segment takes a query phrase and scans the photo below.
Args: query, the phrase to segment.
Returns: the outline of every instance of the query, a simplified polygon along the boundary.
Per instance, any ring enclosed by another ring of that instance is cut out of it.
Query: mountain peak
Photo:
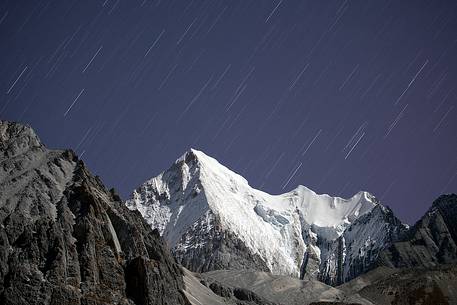
[[[432,203],[432,207],[431,209],[437,208],[440,209],[447,209],[447,208],[455,206],[455,203],[457,203],[457,195],[455,194],[444,194],[440,196]]]
[[[177,165],[185,176],[195,168],[199,170],[193,171],[199,175],[199,179],[209,181],[212,183],[231,185],[235,188],[235,184],[249,185],[248,181],[244,177],[228,168],[219,162],[219,161],[203,152],[203,151],[191,148],[175,161],[172,167],[168,171],[172,170]]]
[[[191,148],[188,150],[175,161],[175,163],[181,163],[183,162],[188,163],[193,160],[195,160],[197,159],[199,154],[204,154],[204,153],[200,151],[193,148]]]
[[[173,167],[174,165],[183,166],[184,164],[188,166],[195,166],[195,165],[199,167],[203,166],[210,167],[217,167],[215,168],[222,166],[217,160],[204,153],[205,152],[192,148],[188,150],[176,160],[172,166]]]
[[[32,148],[42,147],[42,143],[32,128],[26,125],[15,122],[0,120],[0,145],[3,150],[8,152],[10,156],[20,154],[29,149]]]
[[[330,259],[326,246],[336,242],[350,225],[363,215],[369,214],[377,204],[377,200],[367,192],[360,192],[347,199],[317,193],[302,185],[287,193],[274,195],[256,189],[250,186],[247,180],[203,152],[192,148],[178,158],[170,168],[159,175],[147,181],[134,192],[131,199],[126,202],[128,208],[138,210],[152,227],[157,228],[167,241],[180,261],[195,271],[211,270],[215,265],[219,268],[237,265],[275,273],[300,276],[302,266],[308,251],[314,260],[322,261]],[[207,255],[199,251],[215,252],[204,247],[219,247],[221,252],[196,262],[192,258]],[[314,244],[318,239],[321,244],[322,251]],[[233,237],[231,241],[226,241],[228,235]],[[240,249],[245,249],[241,258]]]

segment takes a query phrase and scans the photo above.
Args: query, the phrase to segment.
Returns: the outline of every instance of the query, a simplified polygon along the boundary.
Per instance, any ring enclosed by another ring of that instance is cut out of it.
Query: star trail
[[[117,188],[124,199],[143,181],[168,168],[173,161],[191,147],[202,150],[248,179],[251,185],[271,193],[279,193],[303,184],[317,192],[346,197],[367,189],[406,222],[413,223],[441,193],[457,192],[457,3],[453,1],[240,1],[163,1],[159,0],[41,1],[7,1],[0,2],[0,118],[30,124],[38,133],[45,144],[53,148],[72,148],[106,184]]]

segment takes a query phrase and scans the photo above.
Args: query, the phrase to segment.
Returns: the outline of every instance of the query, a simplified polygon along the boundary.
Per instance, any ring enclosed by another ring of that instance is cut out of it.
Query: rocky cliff
[[[426,213],[403,237],[400,241],[393,244],[382,253],[380,257],[380,264],[392,267],[402,268],[419,267],[433,267],[442,264],[457,263],[457,194],[450,194],[441,196],[433,202],[432,206]]]
[[[44,147],[31,128],[15,123],[0,121],[0,303],[5,305],[20,304],[149,304],[190,304],[183,292],[184,286],[181,270],[165,247],[157,231],[153,231],[143,220],[140,214],[128,210],[113,191],[107,191],[98,178],[91,175],[81,160],[71,151],[50,150]]]

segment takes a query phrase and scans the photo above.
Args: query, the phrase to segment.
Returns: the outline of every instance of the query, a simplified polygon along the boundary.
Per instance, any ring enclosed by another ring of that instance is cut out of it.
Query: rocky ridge
[[[30,127],[0,120],[0,303],[5,305],[22,304],[136,304],[140,305],[165,304],[191,304],[183,293],[184,287],[181,270],[164,245],[157,231],[153,231],[136,212],[129,211],[114,192],[107,191],[99,179],[91,175],[81,160],[70,150],[47,150]]]
[[[441,196],[434,201],[431,207],[425,214],[399,241],[394,243],[384,251],[380,257],[380,264],[397,268],[428,267],[434,267],[443,264],[448,264],[457,262],[457,194],[449,194]]]

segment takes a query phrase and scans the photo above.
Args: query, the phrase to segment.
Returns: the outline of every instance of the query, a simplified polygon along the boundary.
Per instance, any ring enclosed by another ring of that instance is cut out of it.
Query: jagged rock
[[[31,128],[15,123],[0,121],[0,303],[5,305],[22,304],[73,304],[77,305],[108,304],[173,305],[190,303],[182,292],[184,288],[181,269],[174,261],[158,235],[143,220],[139,213],[129,211],[114,192],[108,192],[98,178],[91,175],[81,160],[71,151],[49,150],[43,146]]]
[[[214,282],[210,283],[208,287],[216,294],[220,296],[225,298],[229,298],[233,295],[233,291],[232,289],[225,286],[216,281]]]
[[[392,267],[400,268],[421,266],[424,267],[433,267],[442,264],[453,263],[457,261],[457,194],[441,195],[437,200],[435,200],[432,206],[428,211],[407,233],[400,241],[395,243],[383,252],[380,257],[380,264]]]
[[[216,216],[209,212],[196,222],[193,226],[182,235],[179,245],[172,249],[172,253],[180,264],[195,272],[205,272],[213,270],[226,269],[249,269],[265,271],[269,271],[268,267],[259,255],[251,252],[242,240],[228,230],[224,230]],[[202,236],[201,232],[207,232]]]
[[[368,213],[355,220],[344,232],[341,236],[332,243],[327,245],[328,251],[332,253],[329,260],[321,267],[320,279],[329,285],[336,286],[348,281],[378,266],[378,258],[380,254],[386,248],[406,234],[407,228],[393,213],[389,208],[381,205],[377,205]]]

